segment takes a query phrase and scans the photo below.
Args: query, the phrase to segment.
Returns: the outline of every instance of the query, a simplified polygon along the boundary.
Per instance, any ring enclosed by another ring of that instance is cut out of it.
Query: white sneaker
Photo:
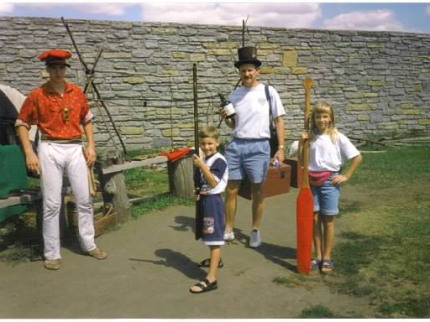
[[[255,248],[260,246],[262,242],[260,234],[260,231],[256,229],[253,229],[251,233],[249,245],[250,247]]]
[[[225,232],[224,235],[224,240],[227,241],[231,241],[235,239],[235,236],[233,231],[229,232]]]

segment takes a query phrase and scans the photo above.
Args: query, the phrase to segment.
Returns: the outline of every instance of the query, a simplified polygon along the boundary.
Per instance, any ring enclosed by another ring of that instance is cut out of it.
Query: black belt
[[[83,142],[83,140],[81,139],[65,139],[49,138],[43,137],[40,139],[44,142],[50,142],[62,144],[79,144]]]

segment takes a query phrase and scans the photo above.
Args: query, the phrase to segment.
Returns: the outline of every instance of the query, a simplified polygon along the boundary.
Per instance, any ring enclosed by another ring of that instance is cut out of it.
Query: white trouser
[[[61,259],[60,248],[60,213],[62,198],[63,172],[66,172],[74,196],[78,214],[78,220],[79,240],[82,250],[86,252],[96,248],[94,240],[93,210],[92,201],[89,191],[87,171],[88,171],[81,144],[61,144],[45,141],[39,143],[38,151],[39,161],[41,168],[41,185],[43,197],[43,223],[44,255],[46,260]]]

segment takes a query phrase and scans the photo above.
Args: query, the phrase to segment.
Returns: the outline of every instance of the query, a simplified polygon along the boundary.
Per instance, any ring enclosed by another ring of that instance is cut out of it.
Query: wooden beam
[[[40,200],[42,197],[41,193],[37,193],[35,194],[23,194],[18,196],[14,196],[4,199],[0,199],[0,208],[2,208],[23,204],[29,204],[33,202],[33,201]]]
[[[136,168],[149,165],[156,164],[164,163],[168,161],[168,158],[164,156],[157,156],[157,157],[144,160],[140,161],[135,161],[127,162],[123,164],[115,164],[103,169],[102,170],[103,174],[107,174],[124,171],[124,170]]]

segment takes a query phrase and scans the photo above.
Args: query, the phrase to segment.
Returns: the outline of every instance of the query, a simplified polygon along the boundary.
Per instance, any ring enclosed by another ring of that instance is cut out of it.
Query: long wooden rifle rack
[[[86,84],[84,87],[84,92],[88,93],[89,89],[92,89],[97,100],[97,102],[101,104],[105,111],[119,140],[123,149],[124,154],[127,154],[127,150],[119,132],[116,127],[115,123],[109,110],[101,97],[100,93],[96,85],[93,81],[95,73],[95,68],[102,54],[102,50],[99,51],[92,68],[90,69],[84,60],[75,41],[72,33],[65,19],[62,16],[61,19],[66,29],[78,56],[79,60],[84,68],[87,79]],[[108,126],[106,127],[113,143],[115,150],[117,150],[115,143],[111,134]],[[101,112],[100,114],[103,119],[103,115]],[[104,122],[106,126],[106,122]]]

